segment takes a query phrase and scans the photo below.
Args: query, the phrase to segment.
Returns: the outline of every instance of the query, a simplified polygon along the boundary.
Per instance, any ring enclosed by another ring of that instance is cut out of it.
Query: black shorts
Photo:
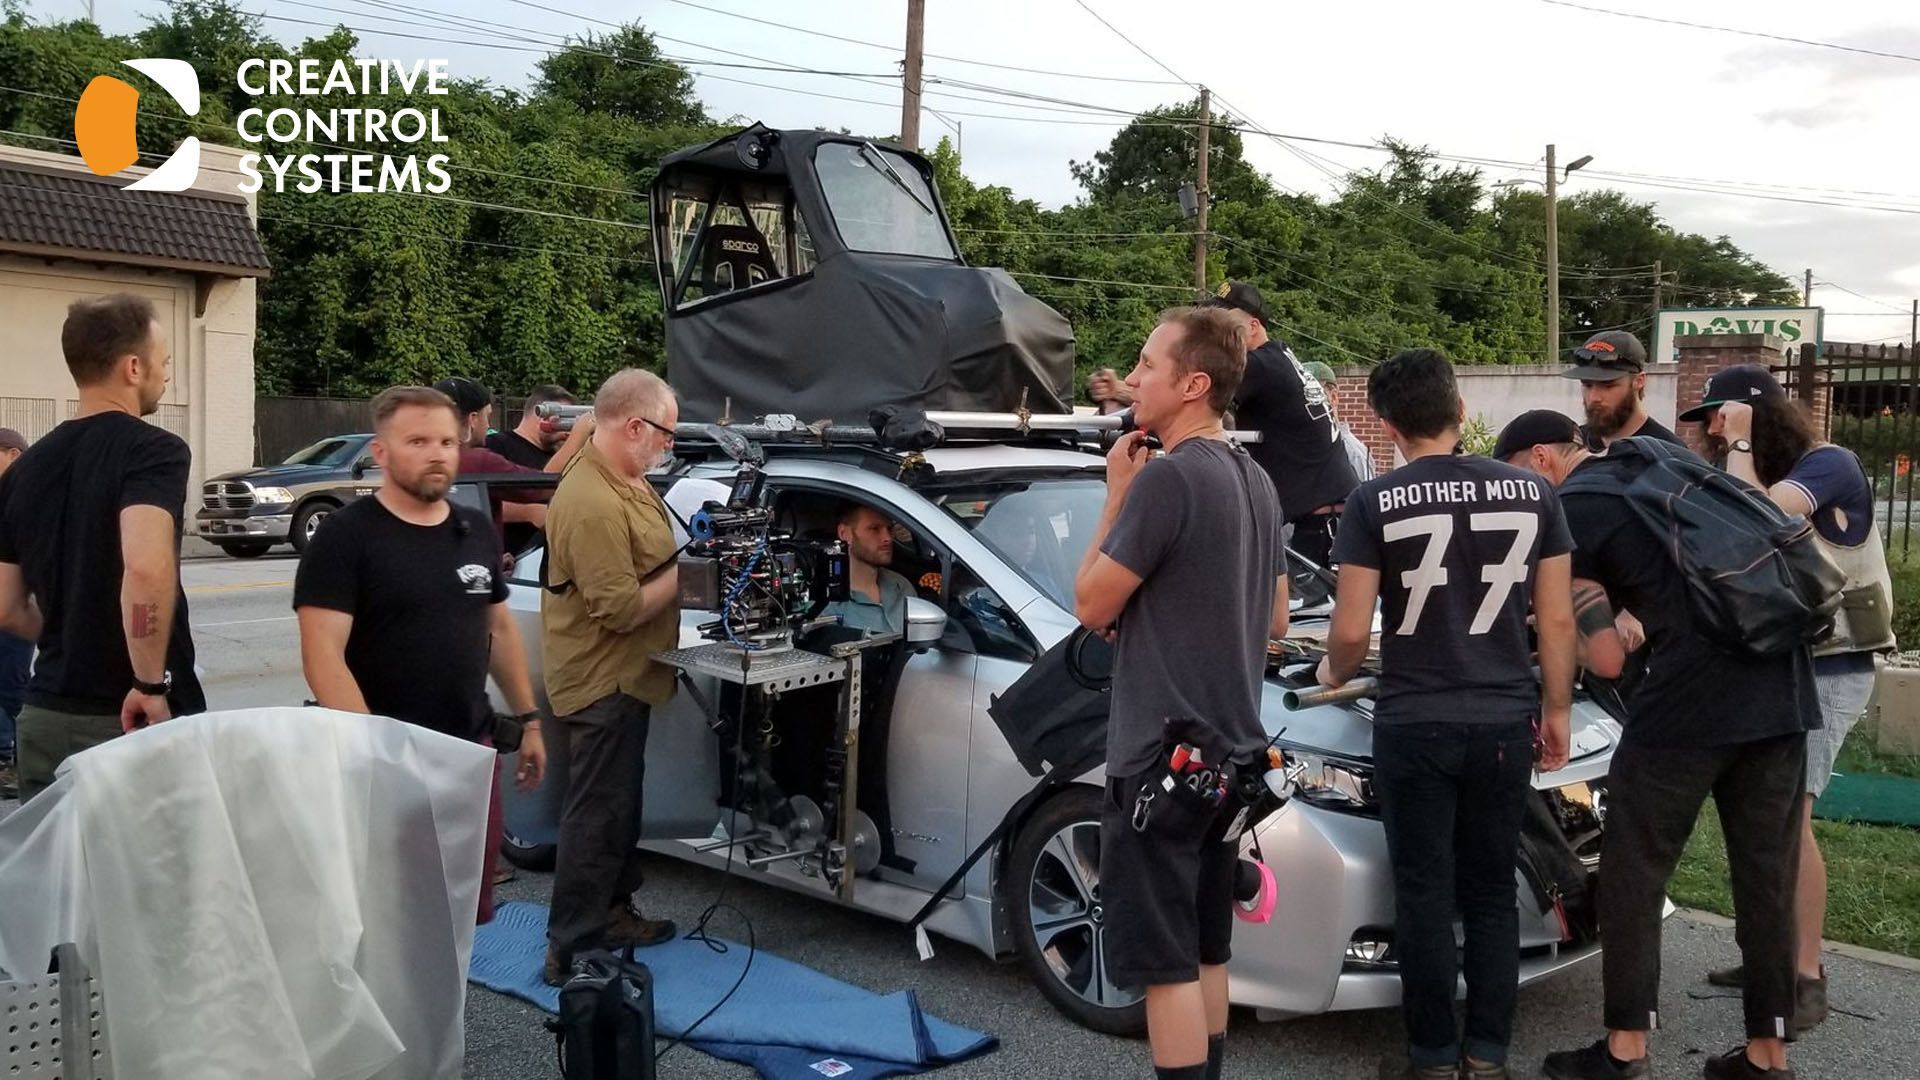
[[[1225,835],[1243,805],[1230,794],[1221,808],[1211,808],[1164,791],[1155,798],[1144,831],[1133,828],[1134,807],[1142,785],[1166,773],[1160,766],[1138,775],[1108,780],[1101,825],[1100,899],[1104,910],[1107,973],[1116,985],[1129,988],[1197,981],[1199,965],[1225,965],[1231,954],[1233,891],[1240,842]]]

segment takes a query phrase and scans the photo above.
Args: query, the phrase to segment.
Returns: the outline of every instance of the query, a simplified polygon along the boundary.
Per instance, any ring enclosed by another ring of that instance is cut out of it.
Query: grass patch
[[[1836,760],[1835,771],[1844,774],[1878,774],[1920,779],[1920,756],[1883,754],[1875,748],[1876,737],[1863,719],[1850,731]]]
[[[1813,825],[1829,870],[1829,907],[1824,935],[1829,939],[1920,958],[1920,829],[1815,821]],[[1711,799],[1706,803],[1668,890],[1678,905],[1734,916],[1724,843],[1717,814]]]

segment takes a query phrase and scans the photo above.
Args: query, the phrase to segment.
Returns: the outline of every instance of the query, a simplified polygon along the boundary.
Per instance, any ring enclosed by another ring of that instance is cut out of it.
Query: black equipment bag
[[[605,950],[582,953],[576,960],[576,972],[559,991],[558,1019],[547,1021],[545,1026],[556,1035],[562,1080],[655,1080],[653,983],[647,966]]]
[[[1810,521],[1781,511],[1766,495],[1686,451],[1650,437],[1632,437],[1612,442],[1600,468],[1582,468],[1560,488],[1562,496],[1585,491],[1623,496],[1631,515],[1658,536],[1685,580],[1689,609],[1702,632],[1725,650],[1751,656],[1771,656],[1816,643],[1830,632],[1842,598],[1845,575],[1822,551]]]

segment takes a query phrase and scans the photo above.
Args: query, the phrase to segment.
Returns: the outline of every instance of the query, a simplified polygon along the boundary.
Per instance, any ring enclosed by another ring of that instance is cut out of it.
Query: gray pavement
[[[1017,964],[996,962],[938,937],[934,960],[919,962],[909,934],[895,924],[737,878],[727,885],[726,899],[750,917],[761,948],[880,993],[911,987],[933,1015],[989,1032],[1002,1040],[999,1051],[939,1073],[951,1078],[1148,1076],[1145,1045],[1091,1033],[1071,1025],[1046,1003]],[[210,703],[215,709],[301,702],[305,695],[290,597],[295,559],[280,553],[261,560],[203,559],[186,564],[184,578]],[[1836,1015],[1793,1051],[1799,1077],[1815,1080],[1861,1077],[1920,1078],[1920,973],[1835,954],[1828,959]],[[1379,1056],[1398,1045],[1398,1014],[1380,1010],[1265,1024],[1236,1009],[1228,1058],[1230,1076],[1376,1077]],[[1739,1001],[1701,982],[1703,972],[1738,959],[1732,930],[1722,925],[1677,918],[1668,924],[1665,948],[1667,1030],[1654,1040],[1659,1076],[1698,1077],[1703,1056],[1734,1046],[1741,1030]],[[476,987],[469,993],[467,1076],[479,1080],[523,1080],[557,1075],[552,1042],[535,1008]],[[1592,965],[1521,992],[1515,1051],[1516,1075],[1534,1076],[1543,1053],[1588,1042],[1598,1036],[1599,967]],[[724,880],[717,872],[653,857],[641,899],[650,914],[671,916],[687,926],[714,897]],[[749,1077],[752,1072],[682,1047],[662,1062],[662,1077]],[[545,901],[551,880],[545,875],[525,873],[499,891],[502,899]],[[744,941],[746,933],[724,913],[715,924],[723,935]],[[1272,932],[1286,933],[1284,911]]]

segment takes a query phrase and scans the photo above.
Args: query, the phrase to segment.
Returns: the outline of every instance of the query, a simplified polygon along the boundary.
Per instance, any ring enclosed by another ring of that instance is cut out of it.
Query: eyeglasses
[[[659,431],[670,441],[675,438],[675,430],[645,417],[636,417],[638,419]]]

